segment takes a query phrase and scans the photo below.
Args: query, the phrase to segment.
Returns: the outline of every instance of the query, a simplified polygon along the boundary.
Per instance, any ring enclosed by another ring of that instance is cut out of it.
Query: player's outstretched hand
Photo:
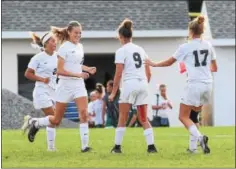
[[[155,67],[155,62],[154,62],[147,58],[147,59],[144,60],[144,64],[154,67]]]
[[[96,67],[89,67],[88,72],[93,75],[94,74],[96,73]]]
[[[43,78],[42,81],[43,83],[48,84],[50,80],[49,76],[48,78]]]
[[[88,79],[89,77],[89,73],[83,72],[78,75],[79,78]]]

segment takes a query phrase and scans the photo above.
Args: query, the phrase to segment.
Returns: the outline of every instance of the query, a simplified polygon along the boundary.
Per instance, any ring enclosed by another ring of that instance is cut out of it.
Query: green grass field
[[[235,168],[235,131],[234,127],[214,127],[209,128],[201,128],[202,133],[207,134],[210,138],[209,143],[211,150],[211,154],[207,155],[202,154],[202,152],[198,154],[189,154],[185,151],[188,145],[188,132],[183,128],[155,128],[155,142],[160,153],[154,154],[146,154],[146,145],[142,128],[130,128],[126,130],[125,136],[123,142],[123,154],[111,154],[110,151],[113,145],[115,130],[113,129],[90,129],[90,144],[94,151],[85,154],[80,152],[80,139],[78,129],[57,129],[57,134],[56,143],[58,151],[56,152],[46,152],[46,136],[45,129],[40,130],[34,143],[29,143],[26,136],[23,136],[19,130],[2,130],[2,168],[13,167],[21,168],[26,167],[62,167],[67,168],[72,167],[77,168],[88,167],[123,168],[127,167],[148,168],[172,167],[177,168],[192,168],[215,167],[226,167]]]

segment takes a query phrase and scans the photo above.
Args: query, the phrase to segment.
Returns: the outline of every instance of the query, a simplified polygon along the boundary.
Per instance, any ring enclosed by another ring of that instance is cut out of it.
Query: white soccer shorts
[[[211,99],[212,89],[212,83],[196,82],[192,83],[188,83],[185,88],[184,91],[184,93],[181,99],[181,103],[182,103],[186,105],[193,106],[197,107],[205,105],[205,104],[209,104]]]
[[[54,106],[55,100],[55,90],[51,89],[53,88],[47,87],[49,88],[43,87],[35,87],[33,93],[33,103],[35,108],[37,109],[48,108]]]
[[[140,105],[144,105],[149,103],[149,97],[148,84],[146,80],[136,79],[132,79],[128,80],[125,80],[123,83],[121,92],[120,97],[119,103],[127,103],[132,104],[136,106]]]
[[[83,97],[87,97],[87,91],[85,87],[85,84],[83,79],[60,79],[58,83],[58,85],[56,89],[56,101],[59,102],[64,103],[68,103],[78,98]]]

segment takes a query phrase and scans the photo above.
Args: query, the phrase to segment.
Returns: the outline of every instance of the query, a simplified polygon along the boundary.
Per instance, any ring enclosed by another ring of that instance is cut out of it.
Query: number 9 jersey
[[[123,81],[131,79],[142,79],[147,80],[145,69],[144,61],[147,57],[147,55],[143,48],[130,42],[124,45],[116,51],[115,58],[115,63],[118,64],[124,64],[124,68],[122,76],[123,77]]]
[[[216,55],[214,49],[210,43],[208,41],[200,39],[194,39],[187,43],[181,45],[177,50],[173,56],[176,60],[180,62],[184,62],[185,64],[188,76],[188,82],[202,82],[211,83],[212,81],[212,74],[210,69],[211,63],[211,61],[216,59]]]
[[[119,103],[127,103],[132,104],[136,106],[140,105],[144,105],[149,103],[149,99],[148,97],[149,93],[148,88],[148,83],[145,70],[144,59],[147,58],[147,54],[145,53],[144,49],[130,42],[124,45],[119,49],[116,52],[115,59],[115,63],[118,64],[123,64],[124,68],[122,74],[122,89],[121,91]]]

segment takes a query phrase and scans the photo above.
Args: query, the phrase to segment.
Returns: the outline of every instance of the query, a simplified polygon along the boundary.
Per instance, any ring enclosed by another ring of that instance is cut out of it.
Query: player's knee
[[[127,119],[124,115],[120,114],[119,116],[118,125],[120,127],[125,127],[126,125]]]
[[[54,125],[55,126],[59,126],[61,122],[61,119],[54,119],[53,123],[54,122],[53,126]]]
[[[81,110],[80,111],[80,121],[83,122],[87,122],[88,121],[88,117],[87,110],[86,108]]]
[[[179,119],[182,123],[183,122],[185,118],[183,117],[185,116],[179,115]]]
[[[140,116],[139,119],[139,121],[142,125],[148,122],[148,121],[147,117],[144,117]]]

